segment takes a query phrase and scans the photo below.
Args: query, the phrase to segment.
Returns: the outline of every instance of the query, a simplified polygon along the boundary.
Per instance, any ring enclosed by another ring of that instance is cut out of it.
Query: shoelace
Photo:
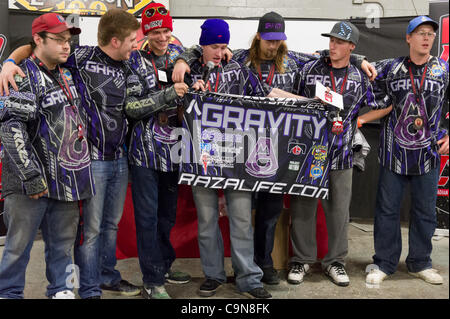
[[[343,266],[339,264],[334,264],[336,265],[332,265],[331,269],[334,269],[338,276],[339,275],[344,275],[342,276],[346,275],[346,274],[345,270]]]
[[[304,268],[304,265],[302,264],[294,264],[291,270],[291,272],[297,273],[306,272]]]

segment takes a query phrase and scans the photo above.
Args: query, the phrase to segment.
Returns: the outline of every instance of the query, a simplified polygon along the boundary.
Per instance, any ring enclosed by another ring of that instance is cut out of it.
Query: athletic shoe
[[[222,283],[218,281],[211,279],[206,279],[202,284],[199,289],[198,292],[199,295],[203,297],[210,297],[214,295],[219,287],[221,287]]]
[[[69,290],[66,290],[58,292],[50,297],[48,298],[53,299],[75,299],[75,296],[73,292]]]
[[[409,272],[411,275],[422,279],[426,282],[431,284],[438,285],[443,284],[443,278],[438,274],[436,269],[428,268],[430,269],[426,269],[419,272]]]
[[[379,269],[371,269],[369,273],[367,274],[366,279],[366,283],[368,284],[375,285],[379,285],[388,275]]]
[[[272,297],[272,295],[263,288],[261,287],[259,288],[255,288],[247,292],[245,292],[242,294],[253,299],[271,299]]]
[[[325,273],[329,278],[332,282],[339,286],[348,286],[349,284],[349,278],[346,272],[344,267],[341,263],[337,262],[334,262],[334,263],[330,265],[326,268]]]
[[[261,268],[263,272],[263,276],[261,280],[264,283],[271,285],[278,285],[280,281],[280,280],[278,276],[278,272],[272,267],[267,267],[265,268]]]
[[[176,284],[183,284],[187,283],[191,280],[191,276],[189,274],[179,271],[175,271],[169,270],[165,275],[165,281],[169,283]]]
[[[145,286],[144,284],[144,288],[142,290],[142,297],[145,299],[171,299],[171,298],[168,294],[164,286]]]
[[[140,294],[141,293],[141,289],[125,280],[122,280],[113,286],[108,286],[103,284],[99,285],[102,290],[106,290],[118,293],[121,295],[126,296],[135,296]]]
[[[288,274],[287,281],[288,283],[296,285],[302,283],[305,275],[309,273],[310,267],[308,264],[299,263],[297,262],[293,262],[295,263],[291,263],[291,268]]]

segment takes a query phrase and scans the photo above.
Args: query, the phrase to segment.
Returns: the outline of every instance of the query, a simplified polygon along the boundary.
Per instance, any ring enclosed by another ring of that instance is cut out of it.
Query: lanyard
[[[426,65],[423,73],[421,79],[419,90],[418,93],[415,84],[411,66],[411,60],[409,60],[409,66],[408,64],[409,69],[409,73],[411,82],[411,87],[412,85],[413,92],[416,98],[417,103],[421,102],[420,101],[420,96],[422,92],[423,88],[424,81],[427,71],[427,69],[428,65]]]
[[[33,52],[32,57],[44,71],[48,75],[57,82],[63,92],[66,96],[72,109],[75,114],[78,114],[78,110],[74,102],[74,101],[70,88],[60,67],[60,65],[57,65],[60,75],[64,83],[64,85],[60,82],[56,76],[49,70],[47,68],[35,55]],[[77,125],[78,133],[78,139],[81,140],[84,138],[83,133],[83,128],[82,124],[78,123]]]
[[[347,82],[348,74],[348,66],[346,69],[346,73],[341,87],[340,94],[342,95],[344,91],[346,82]],[[330,73],[330,74],[332,85],[333,91],[336,92],[336,86],[335,81],[334,74],[331,68]]]
[[[219,75],[220,77],[220,67],[221,67],[219,64],[218,69],[216,73],[216,82],[214,92],[217,92],[220,80]],[[211,82],[210,84],[210,79],[208,79],[208,81],[206,85],[209,87],[209,91],[212,91]]]
[[[274,78],[275,70],[275,64],[272,64],[272,65],[267,78],[265,82],[270,86],[271,86]],[[258,66],[258,72],[260,81],[262,81],[262,75],[260,66]]]
[[[156,64],[153,57],[151,59],[155,74],[157,76],[159,89],[162,89],[163,87],[160,82],[159,79],[158,72],[158,68],[157,70]],[[167,54],[165,54],[165,69],[166,71],[168,67],[168,63]],[[152,51],[148,51],[148,54],[152,53],[150,52]]]

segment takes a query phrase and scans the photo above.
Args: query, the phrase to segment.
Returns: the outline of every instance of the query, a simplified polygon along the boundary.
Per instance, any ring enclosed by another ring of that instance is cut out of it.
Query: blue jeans
[[[273,267],[273,261],[271,255],[274,246],[275,230],[278,219],[282,211],[283,205],[283,194],[276,194],[261,192],[256,194],[257,197],[256,202],[255,229],[254,234],[254,240],[255,262],[259,267],[264,268]]]
[[[79,211],[78,202],[65,202],[47,198],[42,198],[34,200],[25,195],[11,194],[5,198],[4,221],[8,230],[2,259],[0,265],[0,298],[23,298],[26,270],[30,257],[30,252],[39,228],[41,228],[43,238],[45,245],[46,276],[49,283],[46,294],[50,296],[65,290],[72,290],[72,285],[67,280],[71,271],[66,272],[68,266],[72,264],[72,250],[76,236],[77,226],[79,219]]]
[[[139,261],[140,266],[143,276],[143,283],[147,286],[160,286],[164,284],[165,280],[165,276],[175,259],[175,252],[170,240],[170,232],[175,224],[177,208],[178,182],[178,172],[161,172],[151,169],[131,165],[132,192],[136,229],[137,244]]]
[[[251,200],[252,194],[249,192],[224,190],[230,227],[231,255],[232,265],[236,278],[236,285],[239,291],[246,292],[256,288],[263,287],[261,280],[263,273],[254,261],[253,231],[251,221]],[[223,283],[227,280],[224,268],[224,251],[223,240],[218,221],[219,218],[217,190],[200,187],[192,187],[194,200],[197,208],[198,224],[198,239],[202,268],[206,278],[216,280]]]
[[[411,204],[409,234],[409,250],[406,262],[408,270],[412,272],[418,272],[431,267],[432,238],[437,224],[436,217],[436,211],[437,187],[439,175],[439,165],[427,174],[410,176],[399,175],[383,167],[380,167],[379,179],[375,213],[374,236],[375,255],[373,256],[374,262],[382,271],[389,275],[395,272],[400,258],[402,247],[400,220],[400,208],[405,187],[409,182],[411,191]]]
[[[101,295],[100,284],[111,286],[116,284],[122,279],[119,271],[115,269],[116,261],[116,245],[118,225],[122,216],[128,183],[128,166],[126,156],[120,159],[112,161],[92,161],[92,170],[94,177],[96,195],[83,203],[83,211],[75,247],[75,263],[80,267],[80,285],[79,294],[81,298]]]

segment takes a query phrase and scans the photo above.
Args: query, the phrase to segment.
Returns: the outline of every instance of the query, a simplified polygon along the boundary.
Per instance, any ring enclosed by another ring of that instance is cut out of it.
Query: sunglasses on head
[[[145,12],[145,15],[149,18],[153,17],[156,13],[157,12],[162,15],[166,15],[168,14],[168,10],[164,7],[160,6],[162,7],[150,8]]]

